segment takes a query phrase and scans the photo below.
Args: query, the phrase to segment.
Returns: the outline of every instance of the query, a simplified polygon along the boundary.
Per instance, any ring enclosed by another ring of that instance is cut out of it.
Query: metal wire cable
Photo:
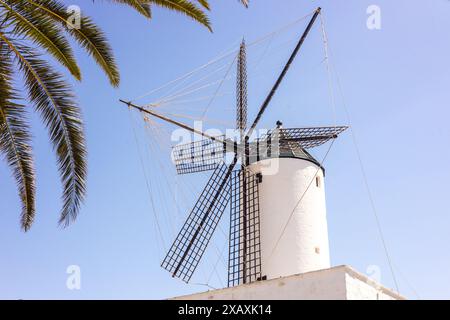
[[[384,234],[379,217],[368,181],[367,175],[363,163],[359,147],[356,138],[355,132],[353,128],[351,119],[350,115],[343,92],[341,84],[340,79],[335,68],[333,68],[337,83],[338,90],[341,98],[347,120],[349,126],[353,144],[356,152],[359,165],[363,179],[365,188],[368,196],[373,215],[375,219],[378,233],[383,247],[384,251],[394,283],[396,289],[399,294],[400,292],[398,282],[395,274],[392,261],[387,245]]]
[[[203,69],[228,57],[233,54],[237,53],[239,49],[239,44],[228,51],[212,59],[208,62],[182,75],[177,78],[166,83],[139,96],[131,100],[134,101],[139,100],[154,93],[163,89],[177,82],[185,79],[191,76],[197,72]],[[314,13],[310,13],[297,19],[278,29],[263,36],[248,44],[247,47],[254,46],[279,33],[294,26],[300,22],[304,20]]]
[[[153,196],[151,192],[151,189],[145,169],[141,151],[139,147],[139,145],[136,132],[131,113],[131,110],[129,110],[129,114],[132,125],[133,133],[136,145],[138,149],[138,151],[141,167],[146,183],[147,191],[150,199],[152,211],[155,219],[155,223],[159,234],[161,239],[161,241],[164,251],[166,251],[166,248],[164,240],[158,218],[156,214],[156,210],[154,201]]]

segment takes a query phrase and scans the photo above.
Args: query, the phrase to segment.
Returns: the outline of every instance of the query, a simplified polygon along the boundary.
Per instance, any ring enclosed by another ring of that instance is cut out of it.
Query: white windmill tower
[[[279,120],[276,127],[258,138],[251,140],[252,134],[321,11],[319,7],[315,12],[277,80],[261,107],[251,126],[247,130],[247,91],[245,43],[241,43],[237,66],[237,129],[240,133],[240,141],[233,141],[223,136],[211,136],[146,108],[121,100],[130,107],[205,137],[203,140],[173,147],[173,157],[178,175],[214,170],[208,182],[182,227],[161,265],[173,275],[186,282],[190,281],[226,208],[230,207],[230,228],[228,270],[228,285],[231,289],[254,283],[263,283],[272,279],[284,279],[291,276],[330,268],[330,263],[324,182],[324,167],[306,150],[321,145],[335,138],[348,127],[343,126],[296,128],[284,128]],[[250,291],[249,295],[233,295],[233,293],[218,293],[217,298],[263,298],[270,297]],[[231,163],[225,164],[226,153],[234,154]],[[200,294],[191,298],[211,298]],[[236,169],[239,162],[241,167]]]

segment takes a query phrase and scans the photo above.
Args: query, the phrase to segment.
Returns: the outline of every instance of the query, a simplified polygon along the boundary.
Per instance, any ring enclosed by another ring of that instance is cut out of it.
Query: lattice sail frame
[[[226,153],[235,151],[225,144],[225,135],[214,137],[218,140],[205,139],[175,146],[172,150],[172,158],[178,174],[184,174],[212,170],[216,168],[217,164],[225,160]],[[331,126],[327,127],[314,127],[298,128],[276,129],[270,130],[257,139],[249,144],[250,155],[256,154],[258,148],[266,148],[268,143],[270,148],[274,149],[275,143],[298,143],[301,148],[308,149],[319,146],[336,137],[348,128],[347,126]],[[241,154],[245,149],[240,145]]]
[[[199,198],[163,261],[161,266],[168,271],[171,272],[174,277],[178,277],[187,283],[192,276],[218,224],[220,219],[228,204],[230,196],[228,181],[231,175],[234,165],[228,166],[224,163],[220,163],[216,168]]]
[[[317,147],[327,142],[332,139],[336,138],[337,136],[348,128],[348,126],[330,126],[326,127],[315,127],[293,128],[285,128],[270,130],[259,138],[252,144],[254,145],[257,143],[262,143],[266,141],[272,136],[276,134],[279,138],[280,141],[294,141],[299,143],[302,148],[307,149]]]
[[[246,54],[246,48],[245,43],[243,40],[240,47],[238,59],[237,64],[237,70],[236,93],[236,108],[237,106],[236,115],[236,127],[239,131],[241,136],[241,141],[243,140],[247,126],[247,107],[248,103],[247,92],[247,77]]]
[[[233,172],[230,182],[231,201],[230,202],[230,224],[229,247],[228,274],[228,287],[253,282],[261,279],[261,260],[259,208],[258,178],[249,172],[247,168],[249,164],[249,150],[248,137],[246,136],[247,124],[247,85],[246,52],[245,42],[243,41],[240,48],[237,65],[236,100],[236,126],[239,131],[240,137],[240,146],[241,170]]]
[[[172,148],[172,159],[175,165],[178,174],[185,174],[206,171],[215,169],[217,165],[225,160],[226,146],[223,142],[226,136],[217,136],[218,140],[206,139],[178,145]]]
[[[259,198],[259,191],[258,187],[260,178],[247,170],[241,170],[233,172],[230,182],[231,199],[230,200],[230,224],[229,247],[228,274],[228,287],[256,281],[261,279],[261,264],[260,229]],[[244,190],[246,196],[243,198]],[[246,202],[244,207],[244,198]]]

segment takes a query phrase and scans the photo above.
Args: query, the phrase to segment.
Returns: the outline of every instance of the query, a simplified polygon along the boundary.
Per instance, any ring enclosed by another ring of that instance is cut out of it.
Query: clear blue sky
[[[129,9],[99,1],[75,1],[103,27],[115,51],[122,75],[120,89],[112,89],[98,67],[78,50],[79,61],[84,73],[84,81],[74,85],[85,117],[89,156],[88,198],[76,223],[64,230],[57,227],[61,190],[54,157],[44,129],[33,116],[33,127],[37,174],[37,219],[31,231],[25,234],[19,230],[19,201],[14,183],[4,161],[0,165],[0,298],[16,299],[49,298],[75,299],[84,298],[134,298],[143,299],[162,298],[204,290],[203,286],[187,285],[173,278],[158,266],[164,251],[153,226],[155,222],[128,111],[117,100],[135,97],[198,66],[232,46],[243,36],[252,41],[310,12],[318,5],[323,7],[334,65],[338,71],[369,184],[392,258],[401,293],[415,299],[414,288],[421,298],[450,298],[450,211],[448,207],[449,151],[450,51],[449,31],[450,2],[445,0],[421,1],[354,0],[326,1],[273,0],[253,0],[247,11],[235,1],[211,0],[214,33],[176,14],[154,8],[154,19],[149,22]],[[378,233],[351,136],[348,131],[336,142],[326,163],[327,202],[332,265],[349,264],[362,273],[370,272],[370,265],[379,266],[382,283],[388,287],[394,286]],[[289,126],[329,124],[331,120],[326,80],[314,73],[323,56],[319,29],[317,24],[262,124],[270,127],[279,117]],[[290,50],[289,45],[280,48],[277,55],[266,57],[260,64],[273,67],[272,72],[254,80],[251,85],[250,108],[253,114]],[[161,223],[174,216],[172,203],[154,183],[150,188],[158,200],[156,204]],[[214,250],[222,250],[226,242],[223,236],[216,239],[206,262],[197,275],[200,280],[208,276],[216,259]],[[382,30],[368,30],[366,8],[375,2],[381,8]],[[80,265],[82,290],[68,290],[66,268],[70,265]],[[158,179],[158,161],[165,161],[165,156],[155,153],[145,160],[149,179]],[[337,122],[346,124],[342,100],[337,99]],[[192,206],[196,192],[188,191],[187,203]],[[201,186],[204,180],[181,177],[194,183]],[[223,263],[219,261],[218,274],[224,279]],[[292,34],[302,32],[305,23],[298,25]],[[210,282],[217,287],[219,282],[214,276]],[[145,137],[138,132],[142,147]],[[235,98],[228,96],[231,106]],[[226,214],[222,228],[226,230]]]

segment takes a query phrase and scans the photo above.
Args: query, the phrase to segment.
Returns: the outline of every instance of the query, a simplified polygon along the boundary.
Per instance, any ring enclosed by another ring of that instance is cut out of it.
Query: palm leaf
[[[111,49],[103,32],[94,24],[90,18],[83,16],[81,17],[80,28],[69,28],[68,23],[70,14],[67,11],[65,6],[57,1],[51,0],[28,0],[32,7],[32,8],[41,10],[47,14],[59,24],[85,49],[88,54],[92,56],[100,67],[104,70],[110,81],[111,85],[118,87],[120,80],[120,75]]]
[[[62,32],[61,28],[54,24],[54,20],[37,10],[31,10],[27,1],[21,0],[10,1],[0,0],[0,7],[8,12],[9,20],[14,26],[13,32],[18,36],[22,36],[31,40],[40,46],[57,59],[60,63],[66,67],[77,80],[81,80],[81,74],[74,57],[70,45]]]
[[[249,0],[239,0],[244,6],[248,8],[249,2]]]
[[[130,6],[137,10],[146,17],[151,18],[151,4],[153,4],[175,11],[182,13],[207,27],[211,31],[212,31],[210,22],[208,17],[203,10],[190,1],[186,0],[110,0],[108,1]],[[210,10],[209,0],[196,0],[200,5],[207,10]],[[240,0],[245,4],[249,0]]]
[[[59,169],[63,186],[63,207],[60,218],[60,224],[66,226],[76,219],[81,204],[84,198],[86,191],[85,179],[87,174],[86,163],[86,153],[81,115],[71,93],[71,89],[65,82],[61,75],[53,70],[48,63],[41,59],[39,54],[31,48],[13,41],[5,40],[13,53],[16,61],[25,78],[25,83],[29,93],[29,97],[42,117],[44,122],[50,133],[50,137],[57,154]]]
[[[148,18],[151,18],[151,10],[149,2],[151,2],[148,0],[108,0],[111,2],[128,5],[136,10],[141,14]]]
[[[197,0],[198,3],[203,7],[208,10],[210,10],[210,8],[209,1],[207,0]]]
[[[208,17],[201,9],[191,2],[186,0],[150,0],[150,2],[161,7],[162,7],[179,12],[206,26],[211,32],[212,30],[211,25]]]
[[[29,128],[25,120],[26,119],[24,107],[21,105],[13,102],[16,98],[14,95],[11,80],[12,69],[9,57],[9,52],[3,42],[0,41],[0,143],[0,153],[4,154],[8,164],[12,168],[14,177],[18,186],[19,194],[22,202],[21,225],[23,230],[27,231],[31,226],[33,222],[35,214],[35,177],[32,152],[30,145],[30,139]]]

